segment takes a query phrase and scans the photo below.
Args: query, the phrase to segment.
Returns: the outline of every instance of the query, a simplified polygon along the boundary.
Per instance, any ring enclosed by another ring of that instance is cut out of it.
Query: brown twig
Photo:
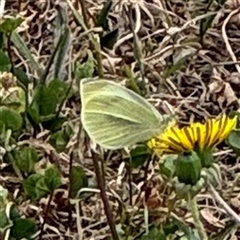
[[[54,195],[53,192],[52,192],[49,197],[46,208],[45,209],[44,213],[44,217],[42,225],[40,231],[39,240],[42,240],[43,233],[44,231],[44,227],[47,220],[49,210],[50,206],[51,203]]]
[[[109,226],[111,231],[112,237],[113,240],[119,240],[119,238],[116,229],[114,219],[114,217],[110,208],[110,205],[107,197],[105,183],[104,174],[101,170],[100,166],[99,165],[99,159],[97,155],[91,150],[92,157],[93,161],[94,169],[95,167],[95,172],[99,189],[100,189],[100,194],[104,207],[105,212]]]

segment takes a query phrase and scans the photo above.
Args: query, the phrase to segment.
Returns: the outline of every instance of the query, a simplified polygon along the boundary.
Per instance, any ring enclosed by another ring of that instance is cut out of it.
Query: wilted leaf
[[[209,93],[207,97],[210,98],[210,96],[216,101],[218,102],[221,108],[230,106],[230,105],[238,100],[238,99],[230,84],[229,83],[222,80],[221,76],[217,73],[216,72],[212,78],[213,79],[209,85],[208,84]]]

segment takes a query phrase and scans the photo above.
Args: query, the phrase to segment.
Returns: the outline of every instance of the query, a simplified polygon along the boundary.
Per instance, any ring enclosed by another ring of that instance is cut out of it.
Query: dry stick
[[[213,194],[214,199],[219,202],[222,206],[232,217],[237,223],[238,224],[240,224],[240,216],[230,208],[230,207],[223,199],[215,189],[212,185],[213,184],[208,183],[208,185],[210,189]]]
[[[46,208],[44,212],[44,216],[42,226],[41,225],[39,240],[42,240],[43,233],[44,231],[44,227],[47,219],[50,206],[52,200],[54,195],[53,192],[50,194],[50,196],[48,200]]]
[[[232,61],[237,62],[237,59],[234,53],[228,40],[228,37],[226,33],[226,26],[230,19],[240,11],[240,8],[238,8],[233,11],[232,10],[226,19],[225,19],[223,24],[222,27],[222,36],[224,40],[227,50],[230,55],[232,59]],[[239,74],[240,72],[240,67],[236,62],[235,66],[238,72]]]
[[[98,159],[97,154],[93,153],[95,152],[91,150],[95,172],[99,189],[100,189],[100,195],[103,202],[105,212],[109,226],[111,231],[112,237],[113,240],[119,240],[119,238],[116,229],[114,219],[107,196],[106,191],[105,183],[104,174],[101,170],[98,161],[99,163]]]
[[[98,74],[100,78],[103,78],[104,76],[102,61],[101,51],[101,47],[99,42],[97,38],[90,32],[89,31],[89,36],[91,47],[92,48],[95,50],[95,55],[97,62]],[[80,4],[82,11],[83,19],[84,20],[78,23],[82,24],[81,23],[83,24],[84,22],[85,26],[84,29],[85,31],[90,29],[90,27],[88,23],[89,22],[87,18],[87,12],[85,7],[84,2],[83,0],[78,0]],[[80,26],[84,27],[82,25]]]

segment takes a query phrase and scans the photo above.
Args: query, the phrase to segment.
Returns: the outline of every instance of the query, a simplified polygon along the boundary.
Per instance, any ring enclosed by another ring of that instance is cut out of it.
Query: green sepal
[[[203,168],[208,168],[212,166],[213,164],[213,153],[211,148],[207,149],[204,149],[197,151],[199,157],[201,161],[201,164]]]
[[[183,153],[181,156],[180,154],[178,158],[176,161],[176,175],[178,178],[179,182],[191,185],[194,185],[199,181],[202,167],[201,165],[201,161],[196,152],[190,151],[192,152]]]

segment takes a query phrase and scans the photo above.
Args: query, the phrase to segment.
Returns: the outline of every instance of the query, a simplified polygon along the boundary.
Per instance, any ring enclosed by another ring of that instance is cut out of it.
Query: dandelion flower
[[[197,152],[208,149],[213,149],[221,142],[226,139],[233,129],[235,129],[237,121],[237,115],[232,119],[225,115],[223,115],[217,119],[210,119],[204,123],[193,123],[188,126],[181,128],[174,126],[175,127],[170,127],[164,132],[148,141],[149,148],[153,149],[157,154],[161,155],[164,153],[173,153],[178,154],[180,153],[192,151],[192,150]]]

